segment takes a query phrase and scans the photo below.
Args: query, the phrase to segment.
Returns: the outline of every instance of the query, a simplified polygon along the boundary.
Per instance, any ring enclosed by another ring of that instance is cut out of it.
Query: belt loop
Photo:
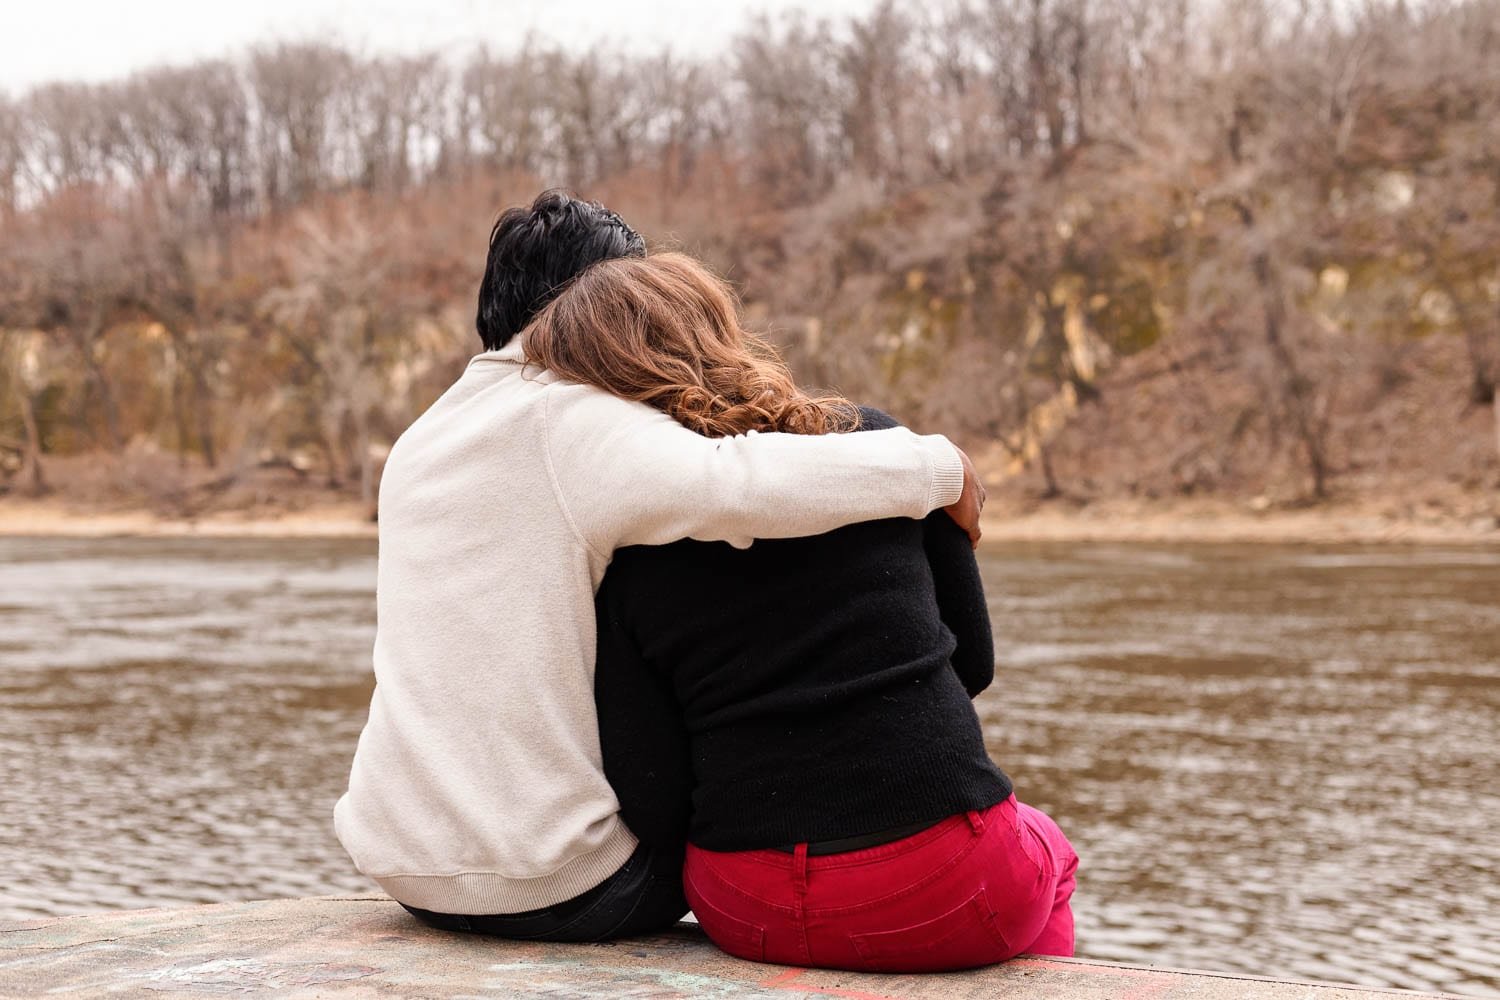
[[[808,843],[799,843],[795,845],[793,871],[794,890],[797,898],[798,910],[800,911],[807,892],[808,874]]]
[[[811,952],[807,934],[806,901],[808,882],[808,842],[795,844],[793,863],[793,874],[795,921],[803,964],[811,964]]]
[[[971,810],[965,814],[972,831],[976,836],[982,834],[985,828],[985,821],[981,812]]]

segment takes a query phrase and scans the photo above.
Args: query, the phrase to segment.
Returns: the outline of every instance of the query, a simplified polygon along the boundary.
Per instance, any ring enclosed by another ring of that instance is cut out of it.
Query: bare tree
[[[37,416],[37,399],[47,386],[45,367],[46,340],[38,331],[0,330],[0,358],[8,375],[10,393],[15,400],[22,427],[22,462],[21,477],[28,495],[39,496],[49,491],[42,464],[42,444]]]
[[[304,214],[298,221],[299,240],[286,250],[288,271],[295,276],[292,284],[267,292],[263,305],[311,371],[319,439],[327,457],[330,485],[340,486],[346,477],[357,480],[362,502],[374,503],[375,473],[371,452],[374,426],[385,398],[386,378],[382,364],[386,335],[397,318],[374,307],[389,255],[380,232],[353,212]]]
[[[101,88],[82,84],[46,84],[32,91],[24,100],[24,111],[27,121],[27,164],[43,189],[56,192],[82,184],[104,181],[107,177],[112,154],[115,148],[107,104],[100,100]]]
[[[752,18],[723,55],[572,51],[529,40],[513,51],[369,58],[334,44],[286,44],[101,84],[51,84],[0,102],[0,334],[11,347],[40,330],[39,380],[20,393],[14,364],[3,374],[7,449],[59,480],[49,449],[117,453],[141,442],[177,452],[185,476],[201,462],[221,481],[235,476],[249,448],[322,450],[329,478],[373,495],[380,449],[458,366],[488,219],[547,184],[571,184],[724,268],[807,376],[992,441],[1035,470],[1044,492],[1082,494],[1107,455],[1071,438],[1129,408],[1133,387],[1174,385],[1173,447],[1155,427],[1128,482],[1161,475],[1187,489],[1254,467],[1328,494],[1351,459],[1361,406],[1457,371],[1452,419],[1472,429],[1500,391],[1500,3],[1484,0],[1416,4],[1390,0],[1259,0],[1211,5],[1182,0],[949,0],[916,6],[884,1],[854,19]],[[1109,370],[1147,352],[1158,378]],[[250,430],[236,414],[252,402],[274,412]],[[1438,349],[1458,360],[1424,369],[1415,361]],[[1373,387],[1353,405],[1338,390],[1345,384]]]
[[[905,179],[912,138],[908,133],[908,101],[911,93],[907,46],[914,25],[898,11],[895,0],[883,0],[866,19],[850,24],[849,39],[838,47],[838,62],[844,91],[842,125],[851,167],[866,176]]]
[[[444,107],[449,80],[435,55],[378,59],[351,70],[354,91],[353,128],[358,134],[359,183],[368,190],[404,191],[433,168],[432,160],[443,139]]]
[[[336,103],[343,94],[353,61],[346,51],[324,43],[282,44],[253,51],[250,60],[250,78],[259,111],[258,151],[264,196],[273,208],[311,196],[337,176],[331,156],[336,138],[330,134],[336,119]]]
[[[457,122],[454,146],[462,156],[472,156],[488,166],[528,173],[540,171],[549,134],[547,55],[529,38],[512,57],[497,57],[481,47],[463,65],[458,86]]]
[[[19,209],[25,142],[22,133],[23,115],[17,104],[5,95],[0,95],[0,228],[11,222]]]
[[[744,141],[762,152],[753,162],[758,181],[775,198],[800,201],[824,192],[834,176],[841,129],[835,83],[829,61],[823,57],[833,44],[827,22],[811,22],[796,16],[777,23],[761,16],[734,43],[736,77],[744,90]]]

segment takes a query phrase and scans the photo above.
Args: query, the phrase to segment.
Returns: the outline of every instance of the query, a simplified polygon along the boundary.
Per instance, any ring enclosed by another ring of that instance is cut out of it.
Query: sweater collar
[[[505,346],[497,350],[483,352],[474,356],[470,361],[471,365],[481,362],[495,361],[519,364],[525,364],[527,360],[523,348],[523,338],[518,334],[511,339]]]
[[[498,364],[522,366],[523,376],[528,381],[549,385],[560,380],[555,374],[538,366],[527,358],[522,346],[522,338],[518,335],[504,347],[498,350],[483,352],[472,357],[466,370],[479,366]]]

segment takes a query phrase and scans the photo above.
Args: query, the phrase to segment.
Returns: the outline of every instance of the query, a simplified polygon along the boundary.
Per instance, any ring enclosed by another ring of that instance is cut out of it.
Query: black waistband
[[[823,856],[850,852],[891,843],[912,836],[936,825],[933,821],[924,821],[919,823],[906,825],[862,835],[832,840],[808,843],[807,856]],[[795,845],[778,845],[772,849],[785,853],[795,853]]]

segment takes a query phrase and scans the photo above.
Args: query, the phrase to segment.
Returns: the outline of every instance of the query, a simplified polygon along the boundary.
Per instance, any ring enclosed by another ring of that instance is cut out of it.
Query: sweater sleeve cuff
[[[949,506],[959,500],[964,484],[964,469],[956,447],[942,435],[926,435],[919,437],[920,444],[927,452],[931,461],[932,474],[927,501],[926,512]]]

